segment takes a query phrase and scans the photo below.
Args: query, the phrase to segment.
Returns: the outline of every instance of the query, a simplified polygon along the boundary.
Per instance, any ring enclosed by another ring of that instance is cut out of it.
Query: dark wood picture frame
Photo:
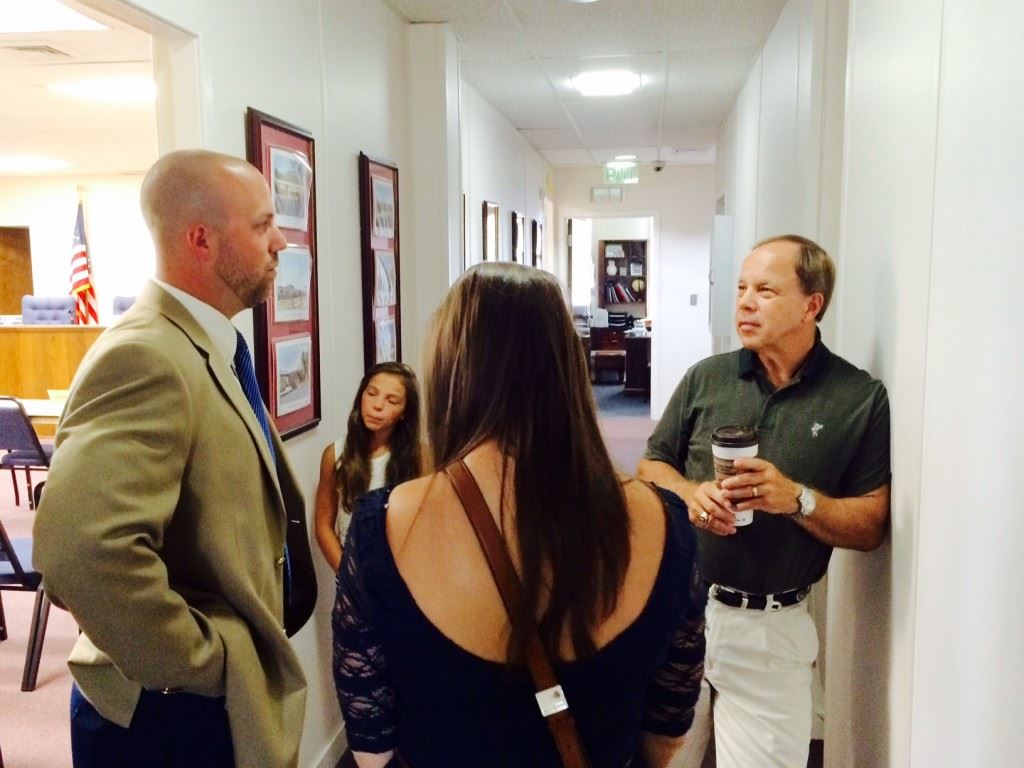
[[[359,181],[364,337],[364,370],[369,370],[375,363],[390,361],[400,362],[402,358],[399,211],[399,183],[397,166],[388,162],[374,159],[361,152],[359,156]]]
[[[536,219],[531,219],[531,265],[538,268],[543,267],[543,225]]]
[[[245,117],[247,158],[268,180],[275,206],[276,224],[288,240],[288,247],[279,254],[278,272],[270,300],[254,308],[254,365],[263,399],[282,439],[287,439],[314,428],[321,419],[320,363],[317,264],[315,180],[315,142],[309,131],[250,107]],[[298,285],[288,282],[298,275]]]
[[[512,237],[511,260],[516,263],[527,264],[525,238],[526,240],[525,223],[525,215],[516,211],[512,211]]]
[[[500,244],[500,214],[499,205],[485,200],[482,204],[482,248],[481,261],[501,261]],[[488,258],[489,250],[493,247],[493,258]]]

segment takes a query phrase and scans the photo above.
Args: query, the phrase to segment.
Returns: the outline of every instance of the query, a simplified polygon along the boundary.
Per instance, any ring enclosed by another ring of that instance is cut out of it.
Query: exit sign
[[[604,182],[608,184],[634,184],[638,183],[638,164],[634,161],[609,161],[604,164]]]

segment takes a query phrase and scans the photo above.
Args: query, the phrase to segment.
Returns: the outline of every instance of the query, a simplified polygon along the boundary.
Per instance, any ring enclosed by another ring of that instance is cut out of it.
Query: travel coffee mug
[[[711,442],[715,475],[718,482],[736,473],[733,462],[737,458],[757,457],[758,451],[758,438],[753,428],[744,426],[723,426],[714,430],[711,436]],[[748,525],[753,522],[753,510],[735,512],[735,523],[736,527]]]

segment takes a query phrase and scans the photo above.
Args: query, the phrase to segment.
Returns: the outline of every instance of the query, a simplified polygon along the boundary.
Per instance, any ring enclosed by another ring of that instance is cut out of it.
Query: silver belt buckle
[[[535,695],[538,705],[543,716],[548,717],[562,711],[567,710],[569,706],[561,686],[557,685],[538,692]]]

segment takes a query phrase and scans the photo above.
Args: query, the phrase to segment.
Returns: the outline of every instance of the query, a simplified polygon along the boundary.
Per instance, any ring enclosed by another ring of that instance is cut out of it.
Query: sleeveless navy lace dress
[[[562,763],[536,703],[532,683],[526,670],[482,659],[453,643],[422,614],[398,571],[384,531],[390,486],[368,494],[357,502],[337,580],[337,598],[332,617],[334,633],[333,671],[351,750],[378,753],[396,748],[411,768],[558,768]],[[704,654],[703,617],[706,595],[696,564],[696,545],[683,503],[675,495],[662,491],[668,522],[663,558],[650,597],[636,620],[590,659],[554,664],[593,768],[624,768],[634,764],[641,731],[680,736],[690,727],[699,690]]]

